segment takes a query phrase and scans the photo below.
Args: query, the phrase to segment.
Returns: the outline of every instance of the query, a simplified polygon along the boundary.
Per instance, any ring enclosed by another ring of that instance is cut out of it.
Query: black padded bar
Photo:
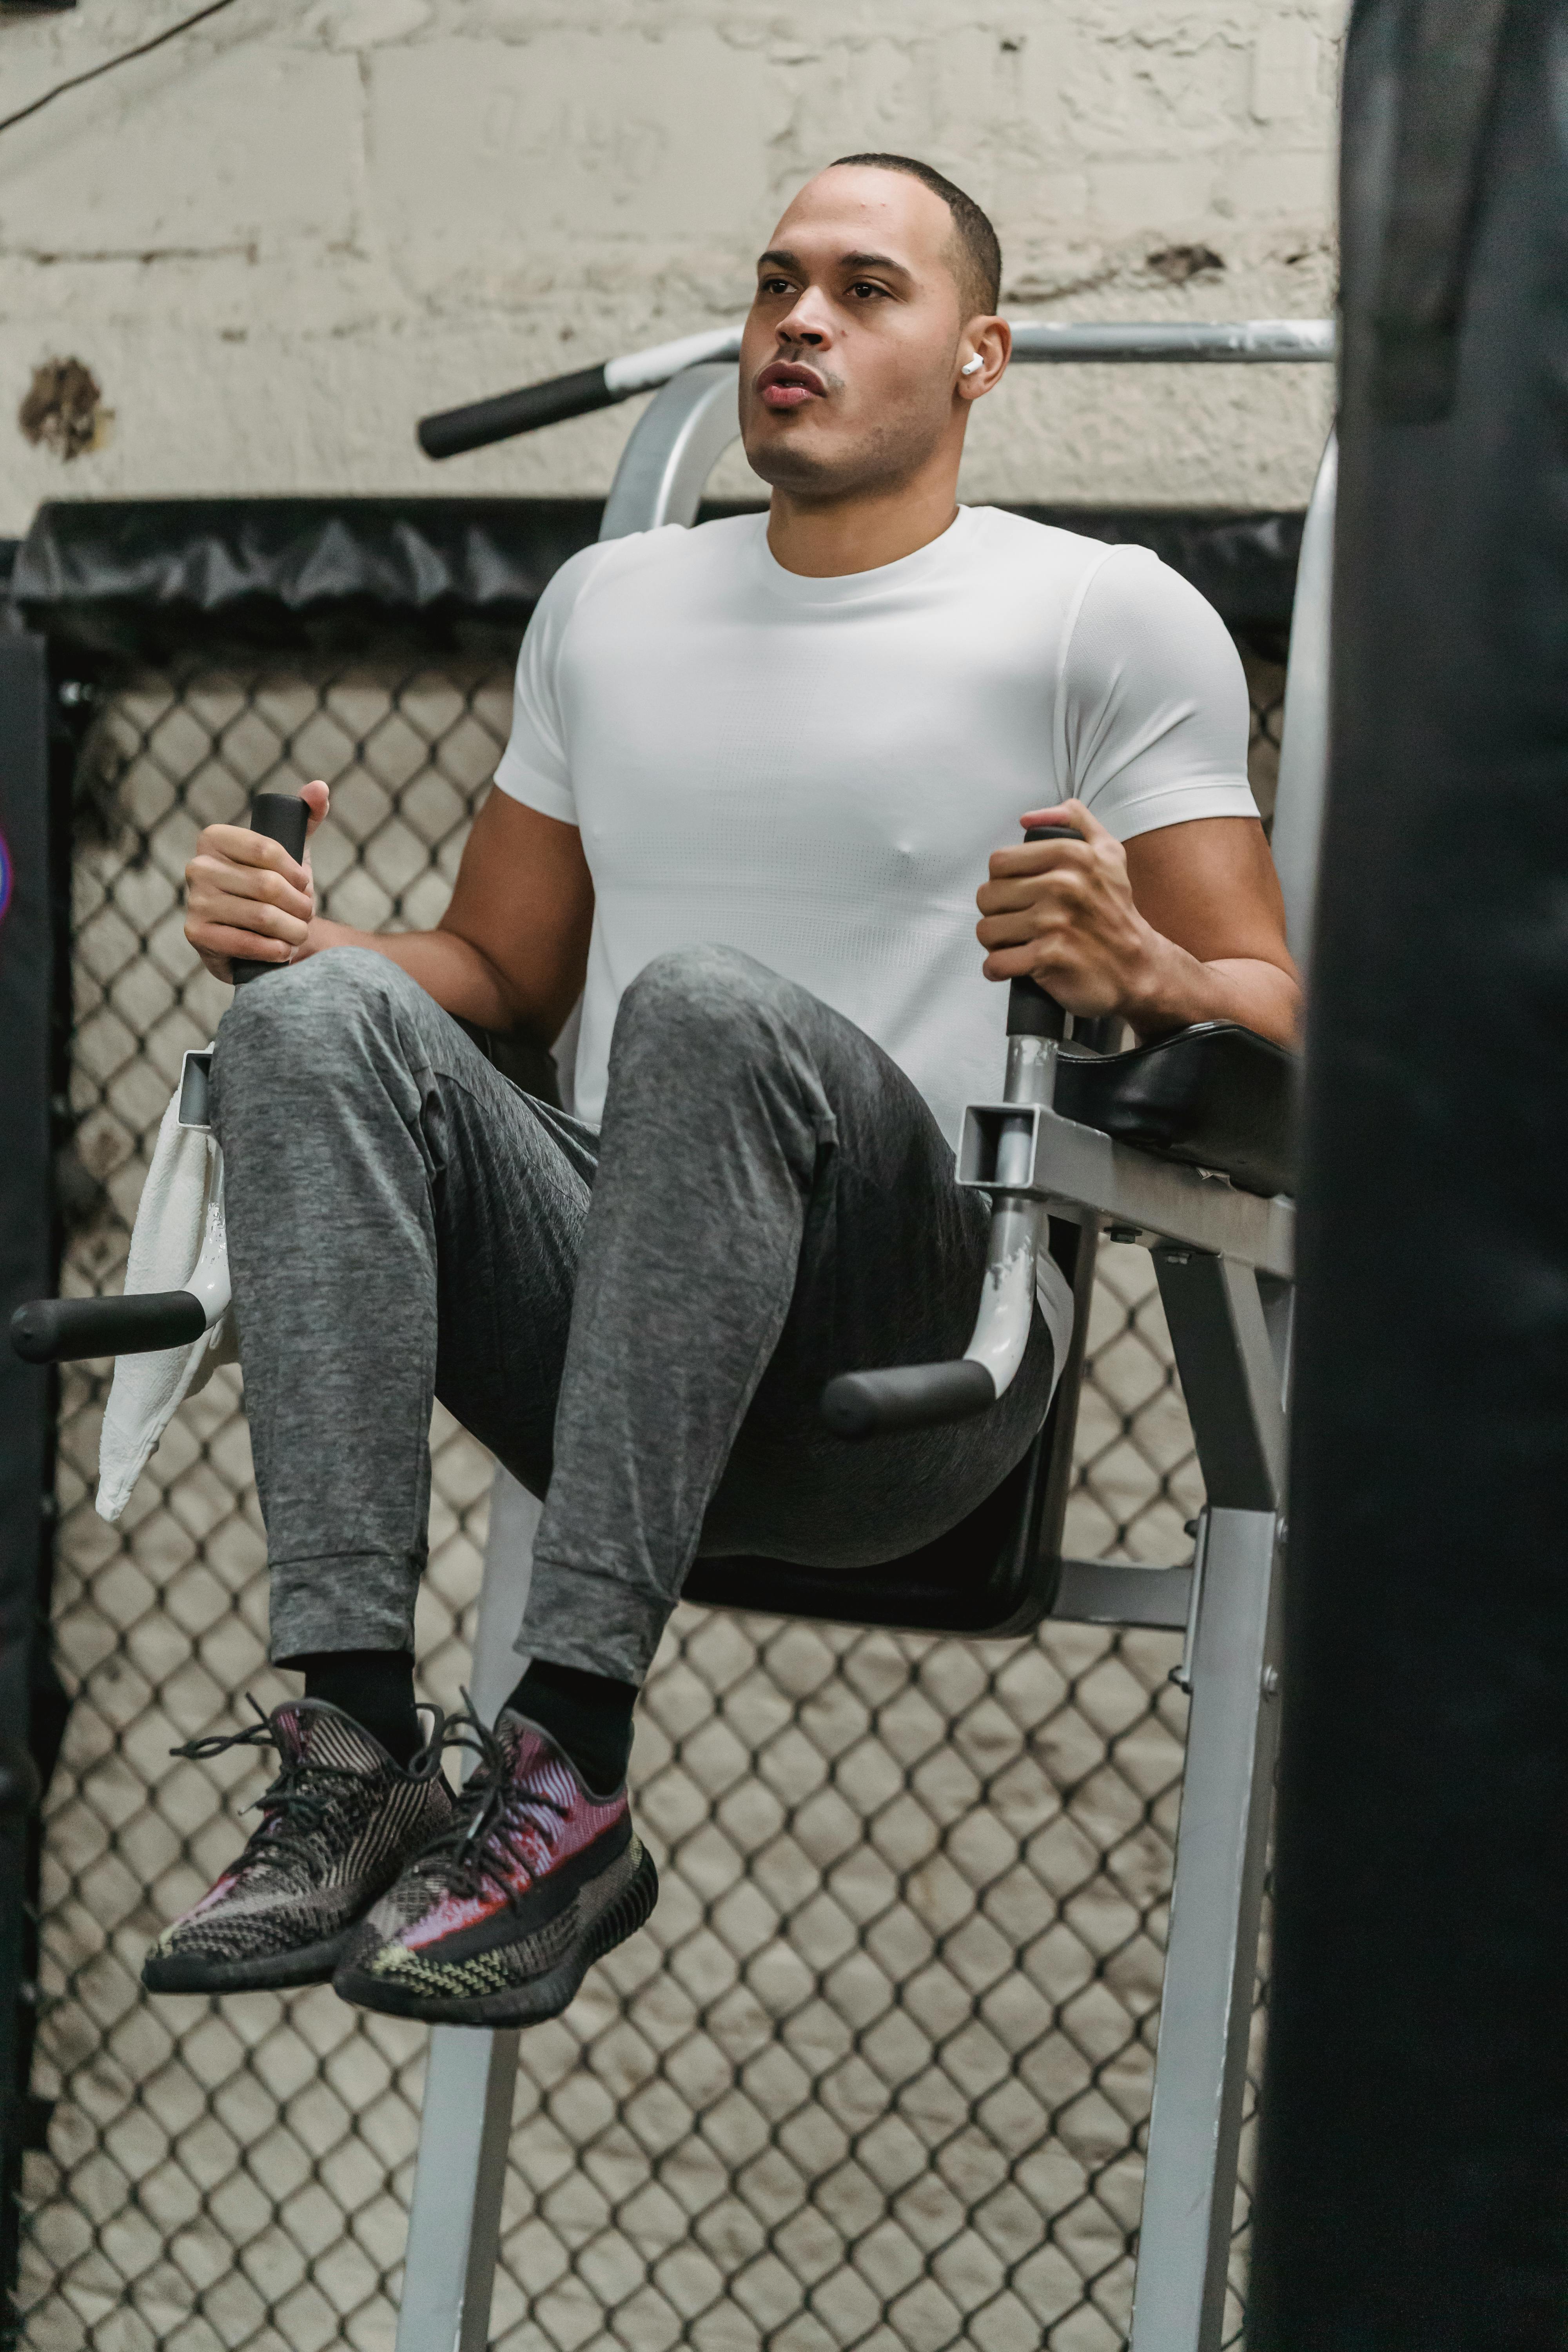
[[[973,1416],[989,1409],[997,1400],[991,1372],[981,1363],[963,1359],[945,1362],[845,1373],[826,1383],[819,1407],[826,1425],[841,1438],[858,1439],[893,1429],[941,1424]]]
[[[298,863],[303,859],[310,814],[305,802],[294,795],[264,793],[256,794],[251,804],[251,829],[280,844]],[[231,965],[233,981],[237,989],[265,974],[289,966],[265,961],[233,959]]]
[[[1290,1052],[1236,1024],[1211,1021],[1105,1058],[1065,1056],[1058,1066],[1054,1107],[1062,1116],[1162,1156],[1223,1173],[1242,1189],[1266,1196],[1296,1191],[1296,1064]]]
[[[422,419],[417,425],[418,445],[428,457],[437,461],[614,404],[629,395],[608,387],[603,363]]]
[[[21,1306],[13,1315],[10,1329],[13,1349],[25,1361],[40,1364],[161,1350],[191,1344],[207,1328],[202,1305],[190,1292],[181,1291],[96,1298],[43,1298]]]

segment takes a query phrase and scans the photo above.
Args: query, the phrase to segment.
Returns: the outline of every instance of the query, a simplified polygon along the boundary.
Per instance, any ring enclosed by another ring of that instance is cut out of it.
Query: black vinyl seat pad
[[[1021,1462],[975,1512],[914,1554],[856,1571],[826,1570],[757,1557],[699,1558],[685,1580],[685,1597],[704,1605],[973,1637],[1022,1634],[1050,1611],[1059,1573],[1060,1521],[1069,1483],[1092,1256],[1079,1285],[1079,1328],[1045,1426]],[[1294,1189],[1296,1057],[1235,1023],[1205,1023],[1124,1053],[1103,1056],[1064,1055],[1058,1066],[1054,1106],[1063,1116],[1151,1152],[1224,1174],[1240,1188],[1269,1196]],[[1047,1505],[1047,1485],[1056,1488],[1054,1508]]]
[[[1094,1057],[1064,1055],[1058,1066],[1054,1107],[1062,1116],[1149,1151],[1223,1174],[1240,1189],[1267,1196],[1295,1191],[1298,1057],[1279,1045],[1236,1024],[1208,1021],[1116,1055]]]

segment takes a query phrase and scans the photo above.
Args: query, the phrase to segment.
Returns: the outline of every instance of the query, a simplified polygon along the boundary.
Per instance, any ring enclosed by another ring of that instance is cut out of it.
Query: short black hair
[[[959,260],[957,275],[960,295],[968,315],[995,312],[999,299],[1002,265],[999,240],[991,220],[972,197],[931,166],[917,159],[893,153],[866,152],[837,158],[831,169],[845,166],[871,167],[900,173],[917,179],[945,203],[952,217]]]

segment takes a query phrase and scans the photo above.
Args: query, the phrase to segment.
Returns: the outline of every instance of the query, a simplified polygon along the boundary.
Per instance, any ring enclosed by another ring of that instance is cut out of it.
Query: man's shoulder
[[[648,530],[625,534],[581,551],[563,571],[581,566],[581,584],[634,578],[648,573],[704,567],[715,562],[726,562],[765,528],[765,515],[749,512],[705,522],[698,529],[672,523]]]
[[[1105,541],[1011,509],[992,506],[977,506],[970,509],[987,556],[1005,560],[1042,572],[1079,574],[1097,569],[1116,549]],[[1140,548],[1137,552],[1150,556],[1150,551]]]
[[[984,522],[977,550],[984,562],[1021,587],[1031,579],[1066,588],[1074,600],[1086,599],[1107,624],[1163,630],[1201,625],[1198,616],[1219,617],[1200,593],[1149,547],[1136,541],[1105,540],[1002,509],[973,509]]]

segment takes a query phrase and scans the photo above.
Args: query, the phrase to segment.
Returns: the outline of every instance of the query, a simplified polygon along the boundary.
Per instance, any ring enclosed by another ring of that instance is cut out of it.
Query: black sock
[[[292,1668],[305,1672],[306,1697],[325,1701],[349,1715],[383,1745],[396,1762],[405,1766],[424,1742],[425,1733],[416,1708],[414,1691],[414,1657],[411,1652],[363,1649],[301,1654],[287,1662]]]
[[[538,1724],[563,1751],[593,1793],[606,1794],[619,1788],[626,1773],[632,1741],[632,1714],[637,1689],[609,1678],[543,1661],[532,1661],[504,1705]]]

